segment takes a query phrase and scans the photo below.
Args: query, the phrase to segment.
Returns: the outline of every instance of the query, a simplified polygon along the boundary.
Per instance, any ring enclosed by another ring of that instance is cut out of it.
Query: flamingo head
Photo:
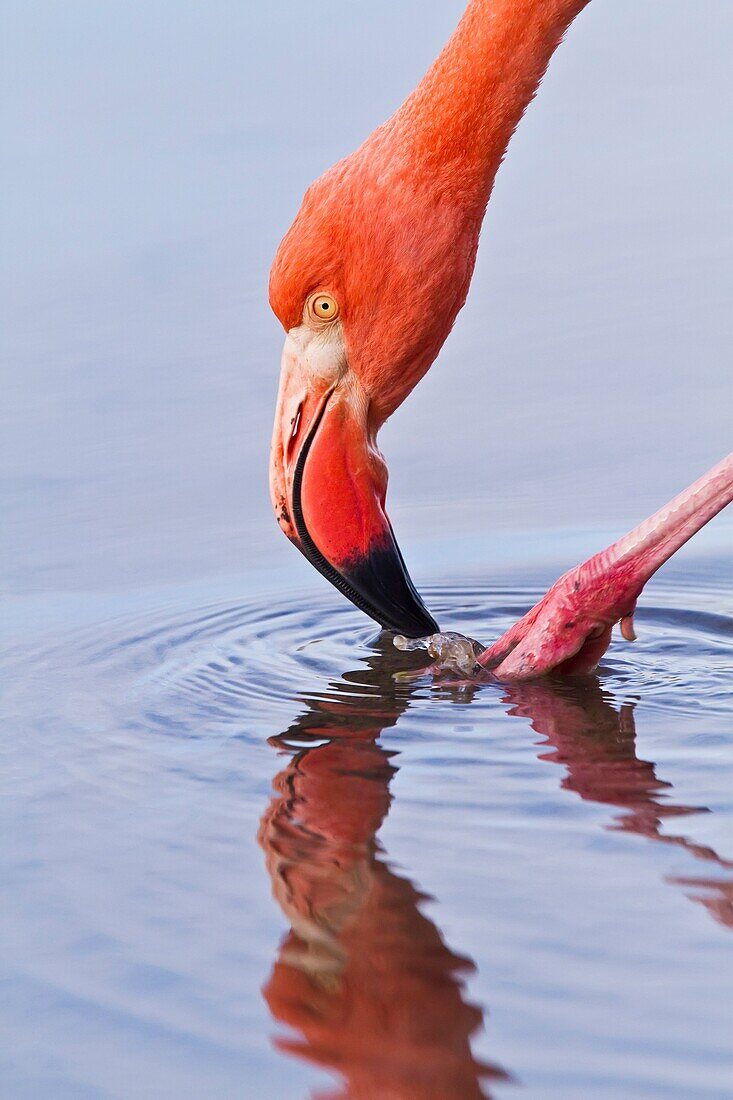
[[[381,424],[399,406],[435,359],[464,301],[473,269],[481,218],[461,198],[461,188],[431,179],[430,186],[398,156],[387,156],[378,132],[362,149],[334,167],[309,188],[297,217],[279,247],[270,276],[270,303],[286,332],[270,465],[271,499],[282,530],[326,578],[383,627],[415,637],[438,631],[408,575],[385,509],[388,469],[375,441]]]

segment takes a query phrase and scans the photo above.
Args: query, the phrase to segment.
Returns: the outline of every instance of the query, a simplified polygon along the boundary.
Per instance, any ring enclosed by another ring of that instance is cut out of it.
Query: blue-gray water
[[[636,645],[614,643],[597,678],[575,687],[482,688],[470,694],[392,678],[416,659],[396,652],[288,547],[271,518],[265,476],[281,337],[266,305],[266,268],[307,182],[366,135],[411,89],[460,16],[461,0],[352,3],[49,3],[3,5],[2,401],[0,407],[2,650],[0,1094],[4,1097],[306,1097],[325,1092],[356,1097],[727,1098],[733,1093],[733,799],[733,523],[723,514],[650,584],[641,601]],[[469,301],[436,367],[384,431],[392,518],[414,578],[444,626],[491,640],[562,570],[630,526],[731,449],[730,4],[592,2],[568,37],[512,145],[496,186]]]

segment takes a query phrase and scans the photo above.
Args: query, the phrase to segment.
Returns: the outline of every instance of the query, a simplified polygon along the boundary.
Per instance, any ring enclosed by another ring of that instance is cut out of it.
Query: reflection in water
[[[259,835],[275,897],[292,928],[281,946],[264,994],[272,1014],[294,1034],[276,1041],[279,1048],[341,1075],[345,1085],[340,1097],[445,1098],[486,1097],[486,1080],[509,1078],[501,1068],[476,1061],[470,1041],[483,1024],[482,1010],[466,1001],[464,978],[475,966],[450,949],[435,926],[419,909],[426,896],[390,868],[375,837],[389,809],[393,756],[376,742],[383,729],[393,726],[408,705],[417,680],[394,682],[393,670],[405,668],[405,659],[387,644],[369,660],[369,670],[345,675],[331,695],[309,702],[307,710],[272,744],[294,754],[274,782],[276,793],[263,817]],[[590,801],[621,809],[612,827],[683,848],[686,852],[723,870],[733,867],[712,850],[681,835],[662,833],[663,822],[707,810],[670,802],[671,784],[657,778],[654,763],[637,758],[633,703],[614,708],[596,678],[572,681],[502,686],[508,715],[526,718],[551,747],[538,758],[566,766],[562,787]],[[687,877],[670,879],[707,907],[716,920],[733,928],[733,880]],[[465,703],[476,693],[473,687],[457,696]]]
[[[684,835],[667,834],[662,831],[664,820],[708,811],[706,807],[675,804],[668,799],[672,791],[671,784],[656,777],[655,763],[637,758],[633,702],[625,704],[617,711],[605,697],[596,677],[573,682],[538,683],[512,686],[506,692],[503,702],[511,704],[508,714],[530,719],[533,729],[545,737],[552,750],[541,755],[540,759],[562,764],[568,769],[561,786],[586,800],[617,807],[623,811],[609,828],[639,834],[662,843],[680,846],[696,858],[728,870],[733,868],[733,862],[722,859],[713,849],[693,842]],[[684,877],[668,880],[682,886],[709,892],[689,895],[704,904],[719,923],[733,928],[733,882],[725,879]]]
[[[396,769],[376,739],[384,728],[393,725],[408,703],[409,692],[394,687],[386,653],[359,675],[361,694],[349,696],[350,682],[338,685],[345,693],[313,704],[274,744],[317,742],[296,753],[275,780],[276,794],[261,821],[260,837],[276,899],[292,927],[281,946],[264,994],[274,1017],[297,1033],[297,1037],[277,1040],[278,1047],[340,1074],[345,1084],[338,1096],[419,1100],[487,1097],[484,1080],[507,1077],[500,1069],[478,1062],[471,1052],[470,1039],[482,1025],[483,1012],[465,999],[464,976],[474,969],[472,961],[451,951],[433,922],[419,910],[426,897],[410,881],[390,868],[375,836],[390,806],[389,783]],[[365,682],[373,686],[374,696],[364,696]]]

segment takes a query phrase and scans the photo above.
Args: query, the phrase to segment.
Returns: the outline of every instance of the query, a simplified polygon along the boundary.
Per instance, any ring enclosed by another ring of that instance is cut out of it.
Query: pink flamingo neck
[[[646,580],[698,531],[733,501],[733,451],[730,454],[671,501],[603,552],[605,566],[632,561],[636,562]]]
[[[401,107],[370,139],[370,143],[399,151],[403,166],[412,167],[416,178],[444,190],[452,203],[468,204],[480,217],[490,196],[496,174],[512,134],[535,93],[567,28],[589,0],[471,0],[456,30],[422,81]]]

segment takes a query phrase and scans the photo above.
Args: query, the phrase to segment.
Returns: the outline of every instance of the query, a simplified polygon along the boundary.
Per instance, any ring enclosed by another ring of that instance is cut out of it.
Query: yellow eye
[[[310,298],[308,302],[308,312],[311,318],[318,321],[331,321],[336,319],[339,314],[339,306],[335,299],[329,294],[317,294]]]

